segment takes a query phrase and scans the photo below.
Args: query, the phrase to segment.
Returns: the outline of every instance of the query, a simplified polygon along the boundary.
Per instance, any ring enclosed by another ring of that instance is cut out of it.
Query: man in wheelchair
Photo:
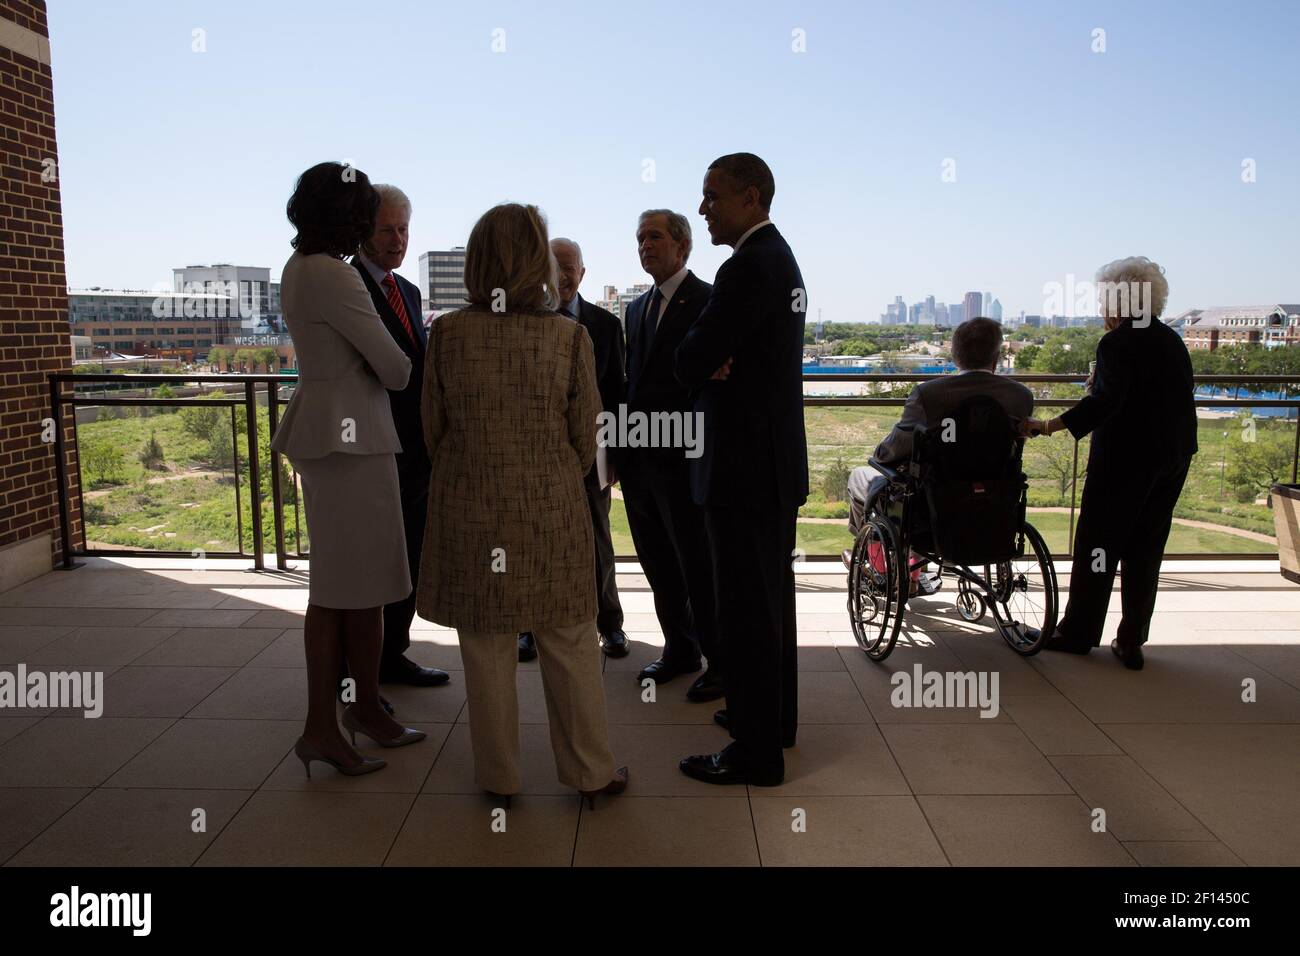
[[[982,316],[965,321],[953,332],[952,356],[959,372],[917,384],[907,399],[898,423],[877,447],[873,459],[889,469],[906,465],[912,458],[915,434],[929,429],[931,434],[937,432],[940,440],[957,441],[958,419],[965,419],[973,407],[983,404],[975,399],[993,400],[1014,423],[1031,417],[1034,401],[1031,391],[1022,384],[995,373],[1002,342],[1001,324]],[[888,479],[872,466],[859,466],[852,471],[848,483],[851,531],[856,541],[881,492],[889,485]],[[925,573],[923,564],[911,570],[910,594],[932,594],[940,588],[939,573]],[[844,564],[851,568],[851,550],[843,551]]]
[[[1052,557],[1043,537],[1026,519],[1026,480],[1021,467],[1021,422],[1032,413],[1033,398],[1025,386],[993,374],[1002,337],[998,323],[980,317],[962,324],[954,333],[953,357],[961,372],[919,384],[909,396],[901,419],[871,459],[871,468],[856,469],[850,481],[854,545],[848,556],[848,611],[855,640],[872,661],[884,661],[896,644],[909,598],[923,590],[917,575],[930,561],[957,580],[956,611],[965,622],[978,622],[988,611],[1006,644],[1023,657],[1036,654],[1056,626],[1058,591]],[[937,575],[928,581],[928,593],[938,589]]]

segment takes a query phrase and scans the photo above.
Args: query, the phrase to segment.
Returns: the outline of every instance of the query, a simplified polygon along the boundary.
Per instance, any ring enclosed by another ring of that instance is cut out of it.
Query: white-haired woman
[[[1105,264],[1097,273],[1099,301],[1107,330],[1098,343],[1091,392],[1072,408],[1050,421],[1026,423],[1030,434],[1049,434],[1067,428],[1076,439],[1093,434],[1075,539],[1068,605],[1046,649],[1084,654],[1100,643],[1115,572],[1121,566],[1122,619],[1111,648],[1127,667],[1140,670],[1157,588],[1159,570],[1175,507],[1198,443],[1191,362],[1181,338],[1160,319],[1167,299],[1168,285],[1162,267],[1143,257],[1130,257]]]

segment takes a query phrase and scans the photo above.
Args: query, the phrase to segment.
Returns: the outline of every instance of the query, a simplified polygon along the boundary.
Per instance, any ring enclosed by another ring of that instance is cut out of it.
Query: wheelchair
[[[980,396],[964,403],[938,427],[914,430],[911,459],[894,468],[868,459],[886,482],[869,499],[864,519],[850,555],[848,611],[857,645],[874,661],[883,661],[893,651],[911,595],[913,573],[929,564],[957,579],[956,608],[962,620],[978,623],[991,610],[995,625],[1009,646],[1024,657],[1036,654],[1056,628],[1059,593],[1050,553],[1040,533],[1025,519],[1028,483],[1021,467],[1022,444],[1014,423],[994,400]]]

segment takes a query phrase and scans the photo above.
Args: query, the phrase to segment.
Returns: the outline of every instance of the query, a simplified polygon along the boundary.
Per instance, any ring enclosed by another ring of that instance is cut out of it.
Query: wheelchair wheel
[[[986,614],[986,603],[983,596],[964,578],[959,578],[958,591],[956,602],[956,608],[963,620],[972,623],[979,622]]]
[[[1021,526],[1026,547],[1024,555],[988,569],[989,601],[998,629],[1011,648],[1023,656],[1031,656],[1037,653],[1056,628],[1058,609],[1058,593],[1055,572],[1046,543],[1034,527],[1026,522]]]
[[[872,517],[858,536],[853,549],[849,579],[849,602],[850,620],[855,639],[864,652],[873,660],[880,661],[886,658],[894,647],[901,625],[901,615],[909,576],[901,570],[905,566],[901,561],[897,537],[891,522],[879,517]]]

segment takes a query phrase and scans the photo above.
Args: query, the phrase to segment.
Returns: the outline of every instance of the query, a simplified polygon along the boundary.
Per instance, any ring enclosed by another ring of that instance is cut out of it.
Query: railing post
[[[242,540],[242,499],[241,484],[238,477],[239,465],[236,406],[232,403],[229,407],[232,444],[232,459],[236,505],[235,511],[236,521],[236,549],[241,556],[245,555]]]
[[[288,569],[287,557],[284,540],[283,500],[280,469],[281,459],[279,453],[272,448],[271,453],[271,480],[277,569],[282,571]],[[270,382],[268,386],[268,410],[269,432],[273,441],[278,423],[278,382]]]
[[[69,510],[69,497],[67,485],[66,453],[62,417],[62,404],[60,390],[60,380],[52,374],[50,381],[51,414],[55,429],[54,441],[57,493],[59,509],[62,546],[62,569],[71,570],[79,566],[72,557],[71,524]]]
[[[254,382],[245,380],[245,390],[246,426],[248,446],[248,460],[250,472],[250,506],[254,552],[254,569],[264,571],[264,555],[261,513],[261,498],[257,420],[256,409],[256,395]]]
[[[1297,469],[1300,464],[1300,402],[1296,403],[1297,415],[1294,444],[1293,445],[1293,454],[1291,484],[1297,484]]]

